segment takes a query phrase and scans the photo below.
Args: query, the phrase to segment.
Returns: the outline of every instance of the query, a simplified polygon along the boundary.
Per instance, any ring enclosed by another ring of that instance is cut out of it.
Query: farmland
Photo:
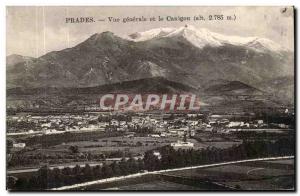
[[[210,168],[180,171],[170,172],[166,174],[179,177],[186,177],[191,178],[195,180],[205,180],[213,182],[236,189],[249,190],[277,190],[294,189],[295,184],[294,167],[294,159],[290,160],[263,161],[253,162],[236,164]]]

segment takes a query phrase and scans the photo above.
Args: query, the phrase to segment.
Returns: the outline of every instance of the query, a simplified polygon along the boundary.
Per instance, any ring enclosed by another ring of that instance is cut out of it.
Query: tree
[[[87,179],[92,179],[93,174],[92,176],[92,170],[89,164],[86,164],[84,168],[83,169],[84,178]]]
[[[104,178],[107,178],[112,176],[113,175],[113,171],[112,168],[105,163],[104,164],[102,167],[102,173]]]
[[[48,175],[49,175],[51,171],[48,167],[49,166],[42,166],[38,171],[38,187],[42,190],[47,189],[48,187],[48,181],[49,183]]]
[[[10,189],[23,190],[25,189],[27,185],[27,181],[26,178],[20,178],[18,179],[12,176],[8,176],[7,179],[7,188]]]
[[[93,169],[93,174],[94,178],[97,178],[95,179],[100,178],[101,179],[102,178],[102,174],[100,165],[96,165]]]
[[[63,185],[63,178],[61,170],[58,168],[54,168],[50,174],[49,175],[48,181],[49,187],[58,187]]]
[[[73,169],[73,174],[76,175],[80,175],[81,173],[81,167],[78,165],[76,165]]]
[[[7,154],[9,154],[11,150],[11,149],[13,146],[13,141],[11,140],[6,140],[6,146]]]
[[[121,175],[127,175],[128,173],[128,165],[125,159],[126,158],[122,158],[120,162],[119,163],[120,169],[121,171]]]
[[[29,188],[32,190],[38,190],[39,185],[37,176],[33,176],[29,179],[28,184],[26,188],[28,189]]]
[[[137,162],[134,158],[131,157],[127,162],[128,162],[128,167],[129,173],[136,173],[138,171],[138,167]]]
[[[69,150],[72,152],[70,153],[76,154],[74,153],[79,153],[79,149],[78,146],[75,145],[74,147],[73,145],[69,147]]]
[[[62,169],[62,174],[67,176],[72,175],[72,169],[70,167],[66,167]]]
[[[112,171],[115,177],[116,176],[120,176],[121,174],[121,170],[119,165],[115,160],[111,165]]]
[[[140,171],[141,171],[145,169],[144,161],[143,160],[139,158],[137,162],[139,172]]]
[[[151,171],[155,170],[159,168],[159,162],[160,162],[158,158],[153,153],[153,151],[150,151],[146,152],[144,157],[145,165],[146,169],[150,171]]]

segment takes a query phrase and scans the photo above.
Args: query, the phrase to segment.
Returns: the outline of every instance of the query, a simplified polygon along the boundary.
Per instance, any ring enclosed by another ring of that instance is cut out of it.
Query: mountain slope
[[[111,93],[122,93],[130,95],[139,94],[145,95],[148,94],[156,94],[160,95],[165,94],[182,94],[197,93],[197,90],[189,86],[175,82],[167,80],[161,77],[155,77],[151,78],[145,78],[143,79],[103,85],[94,87],[74,88],[58,88],[52,87],[30,88],[13,88],[7,90],[7,108],[28,108],[32,109],[37,108],[38,111],[41,108],[48,108],[46,109],[73,107],[80,108],[84,106],[98,106],[101,95]]]
[[[293,106],[294,102],[295,92],[294,93],[295,82],[295,78],[291,76],[287,76],[283,77],[280,77],[269,80],[255,84],[258,88],[263,89],[268,92],[274,97],[275,97],[280,100],[281,100],[285,103],[292,104]]]
[[[228,81],[224,82],[223,80],[223,82],[219,84],[211,85],[209,88],[205,89],[205,92],[211,95],[262,95],[265,93],[260,90],[248,85],[238,81]]]
[[[167,80],[162,77],[153,77],[151,78],[147,78],[136,80],[122,82],[92,87],[72,88],[16,88],[8,89],[7,92],[9,96],[20,95],[56,94],[67,95],[88,94],[94,94],[117,93],[135,93],[139,94],[152,93],[162,94],[167,93],[194,93],[198,90],[189,86],[179,83]]]
[[[14,54],[7,56],[6,59],[6,64],[8,68],[17,64],[26,62],[28,63],[34,60],[34,58],[32,57],[25,56]]]

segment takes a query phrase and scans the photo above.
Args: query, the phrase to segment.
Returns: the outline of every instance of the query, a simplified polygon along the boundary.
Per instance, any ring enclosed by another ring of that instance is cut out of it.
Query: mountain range
[[[58,51],[53,51],[37,58],[25,57],[18,55],[11,55],[7,57],[7,89],[26,89],[74,88],[78,89],[119,84],[124,82],[145,79],[154,79],[157,83],[157,78],[162,78],[167,81],[179,83],[191,89],[196,89],[199,93],[212,92],[216,93],[217,88],[246,88],[243,93],[253,93],[254,89],[280,97],[288,96],[286,100],[293,101],[293,93],[294,63],[293,52],[266,38],[229,36],[212,32],[207,29],[196,29],[194,26],[186,26],[179,28],[160,28],[131,34],[125,37],[118,36],[111,32],[104,32],[93,35],[83,42],[73,47]],[[283,90],[277,95],[276,90],[279,86]],[[230,90],[226,92],[242,92]]]

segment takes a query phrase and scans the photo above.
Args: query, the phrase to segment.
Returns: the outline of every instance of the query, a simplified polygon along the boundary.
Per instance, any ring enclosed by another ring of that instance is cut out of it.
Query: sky
[[[82,42],[94,34],[106,31],[110,31],[119,36],[125,36],[134,33],[162,27],[173,27],[177,28],[187,25],[192,25],[198,28],[206,28],[213,32],[229,35],[234,35],[246,37],[254,36],[271,39],[286,48],[292,51],[294,50],[294,24],[293,7],[287,7],[191,7],[187,6],[183,7],[170,7],[166,6],[154,7],[99,7],[95,6],[87,7],[78,7],[74,6],[70,7],[57,6],[47,7],[20,7],[8,6],[6,10],[6,49],[7,55],[18,54],[26,56],[37,57],[41,56],[48,52],[61,50],[67,48],[72,47]],[[207,19],[204,21],[157,21],[135,22],[123,23],[122,19],[128,17],[144,17],[148,19],[151,17],[159,17],[166,18],[167,16],[176,17],[180,16],[185,17],[192,17],[203,15]],[[81,17],[93,17],[96,22],[90,23],[66,23],[66,18],[70,17],[74,18]],[[235,20],[208,20],[209,15],[235,16]],[[108,17],[120,18],[122,22],[109,22]],[[105,21],[98,21],[103,19]]]

